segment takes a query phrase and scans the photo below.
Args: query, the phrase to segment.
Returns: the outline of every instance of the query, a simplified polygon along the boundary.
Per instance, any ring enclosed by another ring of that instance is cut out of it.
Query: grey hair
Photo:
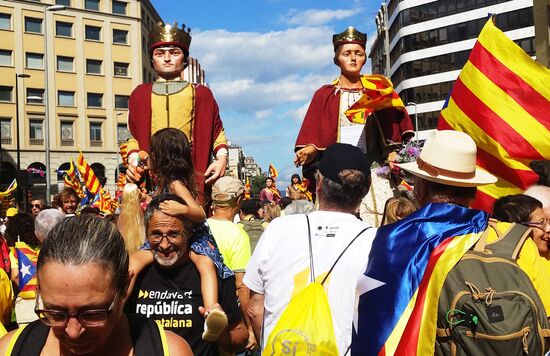
[[[339,177],[343,184],[341,184],[323,176],[318,170],[315,176],[318,185],[321,177],[322,177],[321,189],[319,193],[323,198],[326,205],[332,206],[336,206],[345,210],[357,208],[364,197],[368,192],[371,182],[371,177],[357,170],[345,169],[339,173]]]
[[[95,263],[112,272],[117,291],[121,292],[127,286],[129,257],[125,247],[124,241],[116,226],[108,221],[92,214],[85,214],[80,216],[66,218],[52,229],[45,240],[37,261],[38,278],[40,282],[40,270],[47,262],[54,262],[64,265],[74,265],[78,266],[90,263]]]
[[[289,215],[298,214],[307,214],[314,211],[315,207],[313,203],[309,201],[305,200],[293,200],[291,204],[289,204],[285,209],[284,208],[285,216]]]
[[[161,194],[152,199],[149,203],[144,213],[144,218],[146,234],[149,228],[150,222],[153,216],[156,211],[161,211],[160,207],[160,203],[171,200],[180,203],[180,204],[187,205],[185,201],[177,195],[171,194]],[[182,221],[184,225],[188,228],[193,229],[193,224],[179,215],[173,217]]]
[[[57,209],[46,209],[39,212],[35,218],[34,222],[35,234],[39,240],[45,239],[51,229],[65,218],[65,214],[61,212]]]

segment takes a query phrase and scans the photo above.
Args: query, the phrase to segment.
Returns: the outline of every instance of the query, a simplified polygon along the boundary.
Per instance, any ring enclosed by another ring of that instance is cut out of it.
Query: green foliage
[[[251,191],[251,197],[254,198],[259,198],[260,191],[265,187],[265,182],[266,176],[262,173],[261,175],[254,177],[250,177]]]

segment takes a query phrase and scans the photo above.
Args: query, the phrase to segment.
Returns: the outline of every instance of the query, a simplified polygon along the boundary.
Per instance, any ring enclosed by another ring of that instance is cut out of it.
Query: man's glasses
[[[550,219],[546,218],[542,219],[544,220],[538,221],[532,221],[522,222],[519,224],[535,227],[544,230],[545,230],[546,227],[550,225]]]
[[[33,204],[32,207],[35,208],[41,209],[41,205],[39,204]]]
[[[151,242],[156,243],[162,243],[162,241],[165,237],[170,243],[178,242],[177,241],[185,237],[186,236],[183,231],[179,231],[181,232],[170,232],[166,234],[153,233],[149,234],[148,238],[149,238]]]
[[[69,313],[64,311],[44,309],[39,308],[40,300],[39,291],[37,290],[36,294],[35,307],[34,311],[38,317],[44,324],[55,327],[64,327],[67,325],[70,318],[76,318],[82,326],[91,327],[101,327],[105,325],[119,297],[119,292],[117,292],[114,299],[108,309],[99,309],[87,310],[76,313]]]

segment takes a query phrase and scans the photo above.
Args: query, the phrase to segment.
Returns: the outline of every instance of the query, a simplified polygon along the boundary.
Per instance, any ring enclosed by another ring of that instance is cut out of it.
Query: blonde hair
[[[264,220],[269,223],[270,222],[281,215],[281,210],[279,206],[273,202],[269,202],[271,203],[265,205],[264,208],[265,212],[265,216]]]
[[[382,225],[390,224],[403,219],[417,210],[416,206],[408,199],[404,197],[392,197],[394,198],[389,198],[386,202],[384,211],[382,219]]]
[[[128,183],[124,187],[122,194],[121,210],[117,225],[120,232],[124,239],[126,248],[129,254],[136,252],[145,241],[145,227],[143,215],[140,205],[140,192],[138,186],[132,183]]]

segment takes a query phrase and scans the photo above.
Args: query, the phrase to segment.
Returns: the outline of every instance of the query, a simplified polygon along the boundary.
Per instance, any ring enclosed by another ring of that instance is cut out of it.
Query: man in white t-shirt
[[[327,148],[320,162],[319,170],[316,174],[316,192],[319,205],[319,211],[308,214],[310,226],[315,279],[320,282],[324,278],[339,256],[354,238],[369,225],[356,218],[354,214],[363,197],[367,194],[370,184],[370,162],[360,149],[351,145],[337,143]],[[251,258],[243,282],[251,290],[249,314],[258,341],[261,334],[262,348],[266,347],[265,342],[291,299],[309,283],[310,269],[308,234],[308,224],[305,215],[299,214],[278,218],[271,222],[262,236]],[[336,339],[340,354],[344,355],[351,342],[352,322],[354,312],[356,283],[366,264],[371,245],[375,235],[375,228],[369,228],[357,238],[335,266],[324,285],[328,296]],[[264,330],[260,330],[263,322]]]

